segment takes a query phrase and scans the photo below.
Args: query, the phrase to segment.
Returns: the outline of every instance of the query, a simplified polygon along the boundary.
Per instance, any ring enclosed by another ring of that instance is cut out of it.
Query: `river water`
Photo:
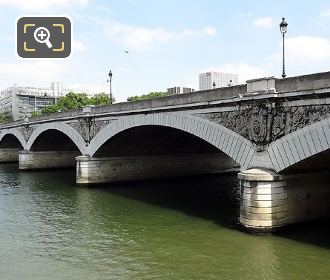
[[[240,231],[237,226],[237,188],[234,175],[204,177],[156,182],[129,183],[89,188],[76,187],[74,171],[18,172],[16,164],[1,164],[0,169],[0,280],[18,279],[22,280],[75,279],[171,279],[269,279],[330,279],[330,221],[323,221],[305,224],[276,235],[252,235]]]

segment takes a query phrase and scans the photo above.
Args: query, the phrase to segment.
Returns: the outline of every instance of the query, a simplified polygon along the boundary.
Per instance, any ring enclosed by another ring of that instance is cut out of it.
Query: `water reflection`
[[[74,171],[38,172],[18,172],[15,165],[0,165],[0,223],[1,227],[0,246],[0,279],[173,279],[327,279],[330,272],[329,229],[324,227],[328,222],[309,224],[303,227],[296,227],[287,232],[276,235],[255,236],[236,230],[238,208],[236,176],[210,177],[154,182],[131,183],[89,188],[80,188],[74,185]]]

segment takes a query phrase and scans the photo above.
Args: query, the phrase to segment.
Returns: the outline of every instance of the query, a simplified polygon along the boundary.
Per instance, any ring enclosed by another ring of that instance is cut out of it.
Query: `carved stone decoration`
[[[95,137],[98,132],[99,132],[105,127],[109,124],[115,120],[93,120],[90,132],[90,135],[91,139]]]
[[[110,120],[100,120],[94,119],[90,117],[82,117],[84,118],[80,118],[75,122],[73,122],[67,123],[76,130],[82,137],[87,144],[90,143],[90,142],[99,131],[112,122],[115,121],[114,119]]]
[[[76,130],[82,137],[86,143],[89,143],[89,129],[90,125],[88,124],[89,120],[89,118],[80,118],[82,119],[79,119],[75,122],[73,122],[67,123]]]
[[[20,127],[16,129],[19,131],[20,131],[24,138],[26,142],[28,141],[35,129],[35,127],[26,125],[27,126]]]
[[[254,133],[257,135],[259,135],[261,131],[261,126],[260,128],[261,125],[259,121],[255,120],[254,123]]]
[[[257,143],[261,143],[265,142],[269,138],[268,135],[268,123],[267,119],[268,113],[268,108],[264,106],[255,106],[250,108],[251,114],[251,115],[247,117],[247,123],[246,123],[248,130],[248,134],[253,142]]]
[[[261,104],[240,106],[234,111],[197,114],[197,116],[204,118],[217,123],[237,133],[255,143],[261,151],[266,145],[288,134],[306,126],[324,119],[330,117],[330,105],[314,105],[294,107],[284,107],[278,103],[269,103],[267,104]]]

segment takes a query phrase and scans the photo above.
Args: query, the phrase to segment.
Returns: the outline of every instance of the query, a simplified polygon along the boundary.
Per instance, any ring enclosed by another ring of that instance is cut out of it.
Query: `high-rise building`
[[[7,118],[15,121],[19,119],[26,117],[30,117],[33,112],[37,112],[49,105],[54,104],[57,98],[63,96],[70,91],[62,89],[61,83],[52,83],[50,88],[21,87],[15,85],[8,88],[0,92],[0,112]]]
[[[192,88],[186,87],[172,87],[167,89],[167,93],[171,95],[176,94],[186,93],[190,93],[196,91]]]
[[[234,74],[217,72],[208,72],[204,73],[200,73],[199,76],[199,90],[207,90],[211,89],[216,88],[231,86],[238,84],[238,75]]]
[[[182,87],[182,93],[190,93],[196,91],[192,88],[186,87]]]
[[[53,91],[53,95],[58,97],[61,96],[62,96],[68,92],[62,89],[62,83],[58,82],[52,82],[51,85],[51,90]]]

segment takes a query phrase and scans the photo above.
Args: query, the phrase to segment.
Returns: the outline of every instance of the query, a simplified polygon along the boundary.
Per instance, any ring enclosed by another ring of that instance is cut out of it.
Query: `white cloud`
[[[270,17],[261,17],[263,18],[259,18],[253,21],[253,25],[257,27],[260,27],[266,29],[271,29],[273,26],[273,19]]]
[[[72,47],[74,51],[83,51],[87,49],[87,44],[86,46],[85,42],[81,41],[82,40],[73,39],[72,43]]]
[[[100,26],[104,29],[105,33],[112,37],[118,39],[122,43],[131,48],[139,49],[143,49],[148,48],[156,44],[160,44],[167,43],[173,40],[181,38],[187,36],[212,36],[216,34],[217,30],[213,27],[208,26],[204,28],[195,30],[190,29],[186,29],[179,32],[175,32],[169,31],[163,27],[149,28],[131,25],[115,21],[111,21],[94,17],[89,17],[89,19]]]
[[[190,29],[186,29],[180,32],[176,33],[176,36],[177,38],[185,36],[201,36],[205,35],[209,36],[213,36],[217,34],[217,29],[213,27],[207,26],[201,29],[194,30]]]
[[[51,82],[56,81],[63,82],[64,88],[77,92],[84,92],[89,94],[93,94],[103,92],[109,93],[109,85],[105,80],[99,79],[100,84],[86,83],[79,83],[79,81],[74,81],[67,76],[71,73],[74,68],[69,60],[64,62],[60,61],[49,61],[37,61],[13,63],[0,64],[0,91],[15,84],[22,86],[49,87]]]
[[[210,67],[202,69],[198,72],[200,73],[212,71],[228,73],[235,74],[237,74],[240,83],[245,83],[245,81],[251,79],[264,77],[269,75],[268,71],[264,68],[258,66],[254,66],[249,64],[241,63],[237,63],[239,64],[227,64],[217,67]]]
[[[286,57],[288,61],[292,61],[304,63],[305,62],[323,62],[330,59],[330,40],[326,38],[309,36],[296,36],[298,37],[287,38],[285,42]]]
[[[86,6],[89,2],[91,0],[0,0],[0,6],[11,6],[22,10],[39,11],[43,11],[56,7],[61,7],[76,6],[74,7],[81,6]]]
[[[204,32],[204,34],[212,36],[216,34],[217,32],[216,28],[208,26],[209,27],[205,27],[202,31],[203,34]]]
[[[295,75],[320,72],[329,70],[330,60],[330,39],[326,38],[309,36],[299,36],[295,37],[290,37],[286,38],[285,43],[285,58],[287,73],[289,75]],[[274,66],[279,70],[282,66],[282,41],[278,47],[278,52],[271,55],[269,63]]]
[[[238,18],[243,18],[243,19],[247,18],[251,18],[255,15],[253,13],[249,12],[245,13],[240,13],[236,15]]]
[[[20,85],[35,86],[48,86],[51,81],[58,81],[59,77],[63,77],[66,66],[63,64],[53,61],[40,61],[36,62],[28,62],[12,63],[8,63],[0,64],[0,87],[5,88],[16,83]]]
[[[109,93],[109,88],[105,83],[104,85],[100,84],[90,84],[85,83],[81,84],[73,84],[67,85],[64,87],[72,91],[77,92],[85,93],[93,95],[92,94],[102,93],[101,92]]]
[[[330,9],[328,9],[324,11],[319,14],[323,17],[330,17]]]
[[[159,28],[151,29],[140,27],[135,27],[116,23],[111,26],[109,26],[106,30],[107,33],[111,35],[118,35],[122,39],[124,43],[130,47],[137,48],[142,48],[149,45],[153,43],[166,43],[178,36],[174,33],[169,32],[163,28]]]

